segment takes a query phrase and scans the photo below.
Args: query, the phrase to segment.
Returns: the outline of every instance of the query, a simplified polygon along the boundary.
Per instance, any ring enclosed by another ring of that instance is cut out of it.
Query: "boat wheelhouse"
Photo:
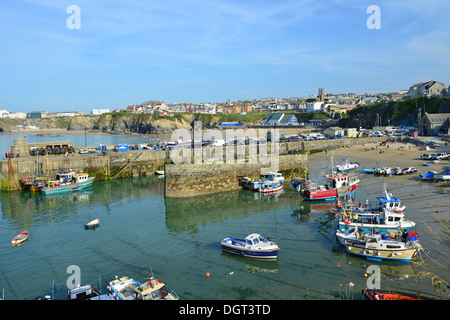
[[[338,173],[333,173],[333,174],[326,176],[327,182],[322,185],[317,185],[316,183],[309,181],[305,181],[299,184],[297,188],[301,196],[307,200],[335,200],[336,198],[353,195],[354,192],[358,185],[360,181],[357,175],[353,175]]]
[[[116,300],[178,300],[179,298],[177,294],[173,292],[168,292],[165,284],[158,279],[151,277],[148,282],[142,283],[138,281],[125,276],[120,278],[116,277],[116,279],[110,282],[108,288],[111,292],[113,296]]]

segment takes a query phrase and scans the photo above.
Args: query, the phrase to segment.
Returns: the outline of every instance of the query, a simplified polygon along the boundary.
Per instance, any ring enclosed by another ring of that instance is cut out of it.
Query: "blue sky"
[[[150,100],[161,100],[167,103],[184,102],[219,102],[270,97],[303,97],[317,93],[319,87],[325,87],[325,93],[364,93],[391,92],[409,88],[414,83],[436,79],[450,86],[450,20],[448,16],[450,0],[419,1],[326,0],[239,0],[154,1],[122,0],[69,0],[1,0],[0,8],[0,109],[25,112],[34,110],[90,112],[94,108],[120,108]],[[379,5],[381,12],[381,30],[370,30],[365,25],[370,15],[366,11],[369,5]],[[66,22],[70,15],[65,11],[72,3],[80,7],[81,29],[68,30]]]

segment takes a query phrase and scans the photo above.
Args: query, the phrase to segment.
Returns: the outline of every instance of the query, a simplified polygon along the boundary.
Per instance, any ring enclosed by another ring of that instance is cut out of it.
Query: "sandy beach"
[[[444,141],[437,137],[422,137],[418,139],[422,141],[431,140],[441,144],[437,148],[425,151],[421,150],[415,145],[411,143],[400,142],[390,143],[385,146],[375,143],[368,143],[364,145],[357,145],[347,148],[336,149],[310,155],[309,158],[310,167],[314,168],[314,163],[319,162],[321,166],[324,161],[328,161],[332,155],[339,164],[344,159],[356,161],[360,164],[360,168],[387,167],[398,167],[403,168],[410,167],[414,167],[419,171],[413,175],[395,176],[396,181],[404,180],[408,179],[412,176],[417,176],[422,173],[432,170],[439,172],[450,166],[450,160],[443,160],[438,163],[428,160],[424,160],[420,158],[421,154],[428,153],[433,154],[443,152],[450,153],[450,143],[446,146]],[[429,163],[431,166],[424,166],[423,163]]]

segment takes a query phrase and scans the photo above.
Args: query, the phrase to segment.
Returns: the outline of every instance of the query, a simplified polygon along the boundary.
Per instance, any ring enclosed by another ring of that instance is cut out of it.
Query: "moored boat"
[[[438,172],[434,171],[431,170],[426,173],[422,174],[420,174],[420,178],[423,180],[433,180],[437,177],[435,177],[437,173]]]
[[[276,259],[280,248],[276,243],[271,241],[270,239],[261,237],[261,235],[256,233],[252,233],[244,239],[235,238],[231,237],[224,238],[221,242],[221,248],[225,251],[231,253],[240,255],[245,257],[259,259]]]
[[[354,239],[346,239],[345,244],[347,253],[364,257],[368,260],[375,261],[389,260],[403,262],[410,262],[420,248],[420,246],[417,241],[412,241],[406,242],[390,239],[383,239],[380,234],[366,234],[362,240],[357,237]]]
[[[378,205],[369,203],[358,206],[344,204],[344,207],[339,200],[337,206],[342,209],[337,212],[341,215],[338,224],[338,230],[344,232],[357,226],[365,233],[374,232],[378,232],[386,234],[394,230],[403,231],[409,231],[416,226],[415,222],[405,218],[405,213],[406,207],[401,200],[393,196],[385,190],[386,196],[384,197],[377,197],[378,201]]]
[[[250,190],[262,193],[273,193],[282,190],[283,186],[282,184],[285,180],[281,173],[275,172],[269,172],[262,174],[260,179],[252,178],[246,176],[242,178],[242,183],[244,189]]]
[[[333,157],[331,157],[331,173],[325,176],[326,181],[324,184],[320,184],[307,180],[297,184],[297,189],[305,200],[334,200],[341,197],[352,196],[360,181],[356,174],[350,174],[339,172],[335,172],[333,164]]]
[[[435,175],[436,180],[445,181],[449,181],[450,179],[450,169],[445,169],[445,170]]]
[[[92,285],[88,284],[89,285],[79,286],[73,289],[69,289],[66,294],[66,299],[69,300],[114,300],[113,296],[110,294],[104,294],[102,295],[100,291],[93,287]]]
[[[108,288],[112,294],[115,300],[178,300],[179,298],[177,294],[173,291],[169,293],[166,288],[165,284],[158,279],[154,279],[154,277],[150,277],[148,282],[142,283],[138,281],[125,276],[120,278],[116,277],[116,279],[110,282]]]
[[[23,244],[28,240],[29,234],[27,231],[24,231],[16,235],[12,238],[11,242],[13,246],[18,246]]]
[[[98,218],[96,219],[95,219],[85,224],[85,228],[94,228],[99,226],[99,222],[100,222]]]
[[[375,289],[363,289],[362,292],[363,299],[368,300],[433,300],[435,299],[418,294],[406,292],[389,290]]]
[[[352,196],[360,180],[357,176],[350,175],[338,173],[327,176],[327,183],[319,185],[311,181],[307,181],[303,182],[298,185],[297,189],[302,197],[306,200],[334,200],[339,197]]]
[[[41,192],[45,194],[51,194],[66,193],[79,191],[88,188],[92,186],[95,177],[91,177],[86,173],[82,173],[80,174],[76,174],[72,177],[73,181],[60,182],[60,180],[55,182],[56,181],[50,181],[46,187],[42,188]]]
[[[339,171],[346,171],[358,168],[359,166],[360,165],[356,162],[352,162],[348,160],[350,159],[344,159],[342,163],[342,164],[335,166],[335,168]]]

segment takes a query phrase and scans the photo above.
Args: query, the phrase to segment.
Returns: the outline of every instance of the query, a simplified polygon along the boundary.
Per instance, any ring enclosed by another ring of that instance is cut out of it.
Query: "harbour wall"
[[[22,190],[21,177],[30,177],[38,175],[51,179],[55,177],[58,172],[65,171],[71,169],[77,172],[85,172],[99,180],[117,179],[154,174],[155,171],[163,168],[166,157],[166,152],[162,151],[140,151],[134,150],[126,152],[98,153],[85,155],[67,156],[49,156],[6,158],[0,161],[0,172],[1,190],[4,191]]]
[[[39,175],[51,178],[59,172],[72,169],[78,172],[86,172],[100,180],[116,179],[153,174],[157,170],[162,170],[165,164],[170,162],[174,159],[173,154],[181,151],[133,150],[122,152],[112,152],[88,154],[72,154],[68,156],[30,156],[26,149],[32,146],[18,139],[17,143],[11,147],[12,151],[21,150],[21,157],[7,158],[0,161],[0,178],[1,190],[7,191],[12,190],[21,190],[21,177],[27,177]],[[288,164],[288,159],[283,156],[304,153],[310,151],[326,150],[383,141],[387,138],[356,138],[304,141],[280,143],[278,152],[280,159],[279,169],[291,169]],[[244,150],[241,155],[246,163],[222,166],[218,164],[211,167],[216,169],[220,167],[221,179],[215,179],[217,184],[222,179],[228,180],[224,186],[217,186],[213,187],[213,183],[205,183],[205,187],[198,187],[202,190],[214,189],[223,190],[228,188],[235,189],[236,176],[246,172],[260,172],[262,166],[254,163],[251,158],[253,153],[260,154],[261,146],[252,146],[256,149],[251,150],[249,146],[244,146]],[[184,154],[188,160],[183,162],[185,166],[191,166],[191,171],[176,167],[189,176],[186,181],[192,181],[192,176],[194,172],[206,181],[211,179],[207,163],[196,164],[193,160],[197,151],[192,148]],[[223,151],[215,154],[226,156],[227,147],[219,147],[213,148],[205,147],[199,152],[205,155],[219,149]],[[174,195],[174,190],[183,189],[182,184],[168,185],[169,195]],[[239,156],[238,147],[234,147],[235,156]],[[302,164],[304,160],[298,160],[298,163]],[[201,174],[201,170],[205,170],[205,175]],[[183,175],[179,174],[177,178],[181,179]],[[170,166],[166,166],[166,170],[170,170]],[[299,166],[298,170],[302,170],[303,166]],[[267,147],[269,154],[271,148]],[[227,174],[231,177],[226,179]],[[173,173],[173,168],[169,175]]]
[[[229,164],[225,163],[213,164],[165,164],[165,196],[168,197],[178,198],[209,194],[241,189],[241,177],[252,174],[258,175],[265,172],[273,171],[272,163],[268,168],[267,163],[235,163]],[[276,171],[281,172],[285,177],[302,176],[305,174],[307,166],[307,155],[303,154],[298,154],[294,155],[280,155],[278,158],[278,166]]]

